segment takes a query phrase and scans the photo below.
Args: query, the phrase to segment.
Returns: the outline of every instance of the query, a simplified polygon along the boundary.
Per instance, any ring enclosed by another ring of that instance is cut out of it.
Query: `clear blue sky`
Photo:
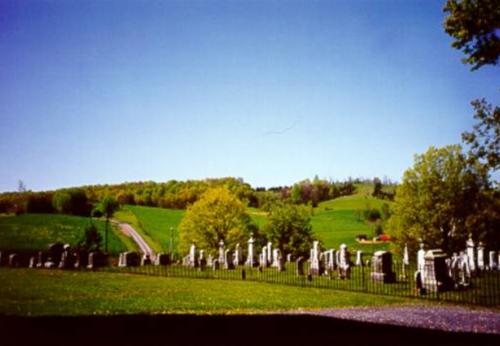
[[[450,47],[451,39],[443,30],[442,1],[305,1],[4,1],[0,2],[0,191],[16,190],[19,178],[23,180],[29,189],[40,190],[71,186],[145,180],[166,181],[228,176],[241,177],[254,186],[284,185],[315,176],[336,179],[383,176],[399,181],[405,169],[412,165],[414,153],[423,153],[430,145],[440,146],[460,142],[460,132],[470,129],[473,123],[470,100],[484,96],[499,105],[500,68],[486,67],[474,72],[460,62],[462,54]]]

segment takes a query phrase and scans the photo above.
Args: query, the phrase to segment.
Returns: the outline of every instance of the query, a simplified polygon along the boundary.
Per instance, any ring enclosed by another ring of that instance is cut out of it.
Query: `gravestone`
[[[277,269],[280,273],[281,272],[285,271],[285,264],[283,256],[282,257],[280,253],[278,256],[277,263]]]
[[[39,251],[37,255],[36,268],[42,268],[43,266],[44,261],[43,260],[43,252],[41,251]]]
[[[254,255],[254,244],[253,233],[248,241],[248,250],[247,259],[245,264],[249,267],[253,267],[257,264],[256,263]]]
[[[170,258],[169,254],[163,253],[158,253],[155,259],[155,265],[161,265],[165,266],[170,264]]]
[[[392,283],[396,282],[395,274],[392,270],[392,254],[387,251],[376,251],[373,256],[371,261],[372,269],[370,276],[373,281],[381,282],[386,283]]]
[[[197,264],[196,253],[196,248],[195,244],[192,244],[190,248],[188,260],[188,266],[193,267],[197,267],[198,263]]]
[[[269,267],[270,264],[271,266],[272,260],[272,242],[268,242],[267,245],[267,259],[266,259]]]
[[[220,268],[220,264],[218,259],[214,259],[212,262],[212,269],[214,270],[218,270]]]
[[[296,261],[296,275],[299,276],[303,276],[305,275],[304,270],[304,257],[300,256]]]
[[[400,278],[404,280],[406,280],[408,277],[407,273],[407,269],[409,265],[409,256],[407,244],[405,243],[404,249],[403,250],[402,269],[401,275]]]
[[[142,258],[141,259],[141,265],[143,266],[147,265],[151,265],[152,263],[151,259],[149,254],[143,254]]]
[[[271,266],[277,268],[279,264],[277,263],[279,262],[278,258],[280,257],[280,253],[279,249],[273,249],[272,259],[272,263]]]
[[[8,258],[8,263],[9,267],[11,267],[15,268],[20,267],[20,256],[16,253],[12,253],[14,254],[10,254]]]
[[[347,247],[345,244],[341,244],[340,249],[337,253],[337,265],[339,277],[342,279],[349,279],[350,277],[350,273],[351,269],[350,264],[351,264],[350,259],[350,255]]]
[[[320,275],[320,262],[319,258],[320,254],[319,245],[319,241],[313,241],[313,247],[310,252],[310,274],[313,275]]]
[[[128,251],[130,252],[127,252],[123,253],[123,256],[122,265],[126,267],[132,267],[139,266],[141,263],[141,256],[136,252]]]
[[[78,269],[81,268],[86,268],[86,267],[88,263],[88,252],[85,250],[78,250],[74,252],[73,255],[75,259],[74,268]]]
[[[63,244],[59,242],[55,242],[57,243],[50,244],[48,250],[48,256],[51,257],[52,261],[53,261],[55,266],[59,266],[58,265],[61,259],[62,254],[64,250],[64,244]]]
[[[469,238],[466,242],[466,252],[468,259],[469,263],[469,267],[471,274],[474,274],[476,270],[476,259],[475,254],[474,243],[472,239],[472,235],[470,233]]]
[[[357,250],[356,253],[356,260],[355,265],[358,266],[362,266],[364,265],[363,260],[363,252],[361,250]]]
[[[288,263],[291,263],[292,259],[292,255],[290,252],[288,255],[287,253],[286,260]]]
[[[489,266],[490,270],[495,270],[497,267],[496,259],[496,255],[495,251],[489,251]]]
[[[88,261],[87,268],[90,269],[94,269],[105,266],[107,262],[107,256],[103,253],[98,251],[96,252],[90,252],[88,255]]]
[[[470,261],[469,262],[468,255],[463,251],[461,251],[459,255],[458,263],[459,269],[459,280],[458,285],[463,287],[467,287],[470,285],[471,279],[471,273],[469,265]]]
[[[56,264],[55,263],[50,256],[48,256],[46,261],[44,263],[43,267],[49,269],[56,267]]]
[[[422,277],[422,284],[423,288],[429,291],[434,292],[440,292],[444,291],[449,290],[453,288],[454,284],[449,275],[448,269],[446,263],[446,254],[440,249],[434,249],[426,252],[425,259],[425,268]]]
[[[75,259],[71,251],[70,245],[69,244],[65,244],[63,248],[63,252],[61,255],[61,259],[58,266],[59,269],[67,269],[74,268],[75,260]]]
[[[264,268],[268,267],[269,261],[268,263],[267,248],[265,245],[262,249],[262,252],[259,258],[259,263],[260,267]]]
[[[225,259],[225,254],[224,241],[222,240],[220,240],[219,245],[219,256],[218,258],[219,264],[224,265]]]
[[[477,249],[477,267],[479,271],[484,271],[485,269],[485,258],[484,253],[485,249],[483,243],[481,242],[479,242]]]
[[[207,263],[205,256],[205,252],[204,250],[200,250],[199,253],[199,257],[198,261],[199,269],[200,271],[204,271],[206,269]]]
[[[236,267],[240,265],[242,261],[242,251],[241,247],[239,243],[237,243],[235,247],[235,249],[233,257],[233,263],[234,267]]]
[[[226,251],[225,249],[225,258],[223,266],[224,266],[224,269],[226,269],[230,270],[235,269],[233,262],[231,259],[233,254],[228,248]]]
[[[36,268],[36,258],[35,256],[31,256],[29,260],[29,264],[28,267],[31,268]]]
[[[209,254],[207,258],[207,265],[208,267],[212,267],[214,259],[213,258],[212,254]]]
[[[421,242],[419,245],[420,248],[417,253],[417,271],[422,272],[424,271],[425,263],[425,254],[426,252],[424,248],[424,244]]]

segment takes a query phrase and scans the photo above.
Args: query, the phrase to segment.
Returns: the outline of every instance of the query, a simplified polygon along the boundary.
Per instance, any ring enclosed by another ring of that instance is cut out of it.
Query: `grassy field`
[[[385,202],[391,206],[391,202],[370,197],[368,189],[364,188],[355,195],[343,197],[320,203],[318,207],[314,209],[314,214],[311,221],[315,236],[321,240],[323,246],[329,248],[338,248],[341,243],[345,243],[354,250],[362,250],[366,253],[388,248],[388,244],[358,244],[354,238],[359,234],[365,234],[369,237],[373,236],[374,226],[363,220],[359,220],[359,212],[368,207],[380,209]],[[185,211],[141,206],[126,206],[119,212],[115,214],[115,218],[133,225],[156,251],[169,251],[170,237],[170,230],[172,228],[174,248],[178,241],[178,227]],[[248,208],[248,213],[259,228],[263,227],[267,220],[265,212],[255,208]]]
[[[261,283],[234,281],[153,277],[140,275],[97,272],[77,272],[54,270],[12,269],[0,268],[0,314],[17,315],[72,315],[154,313],[251,313],[267,311],[278,311],[304,309],[401,304],[413,302],[407,299],[322,289],[293,287]]]
[[[75,246],[82,237],[84,233],[84,228],[89,224],[89,218],[76,216],[49,214],[26,214],[18,216],[0,216],[0,249],[5,250],[28,252],[34,252],[47,249],[49,244],[56,242],[68,243]],[[109,252],[116,253],[129,249],[135,249],[135,244],[128,238],[115,229],[109,232]],[[104,239],[105,222],[100,220],[92,220]]]

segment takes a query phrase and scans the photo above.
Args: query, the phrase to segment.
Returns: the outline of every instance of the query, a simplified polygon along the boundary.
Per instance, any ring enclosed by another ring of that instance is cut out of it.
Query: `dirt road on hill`
[[[155,256],[155,252],[153,250],[133,227],[127,223],[117,222],[117,223],[121,230],[124,234],[131,237],[135,241],[139,248],[142,253],[150,256],[151,260],[154,260]]]

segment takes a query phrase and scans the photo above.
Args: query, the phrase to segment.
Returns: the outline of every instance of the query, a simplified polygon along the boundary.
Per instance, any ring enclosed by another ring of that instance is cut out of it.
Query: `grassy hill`
[[[365,234],[369,237],[373,237],[374,226],[360,217],[364,209],[369,208],[380,209],[385,202],[390,206],[392,202],[371,197],[371,187],[366,185],[360,185],[355,195],[342,197],[320,203],[314,210],[311,222],[316,237],[321,240],[323,246],[329,248],[338,248],[341,243],[345,243],[353,250],[362,250],[367,253],[386,248],[388,244],[358,244],[354,238],[359,234]],[[114,216],[119,220],[131,223],[143,236],[150,245],[157,251],[169,251],[170,237],[171,228],[174,247],[178,242],[178,228],[185,211],[179,210],[140,206],[126,206]],[[253,220],[261,229],[267,221],[266,212],[255,208],[248,208],[248,212]]]
[[[75,246],[82,237],[84,233],[84,228],[89,224],[89,218],[84,217],[52,214],[24,214],[19,216],[0,216],[0,250],[18,251],[25,252],[34,252],[47,249],[48,245],[58,241],[64,243],[68,243]],[[134,249],[135,245],[131,240],[120,233],[119,230],[113,229],[109,234],[108,248],[111,253],[117,253],[129,249]],[[104,240],[105,225],[104,221],[98,220],[93,221]]]

